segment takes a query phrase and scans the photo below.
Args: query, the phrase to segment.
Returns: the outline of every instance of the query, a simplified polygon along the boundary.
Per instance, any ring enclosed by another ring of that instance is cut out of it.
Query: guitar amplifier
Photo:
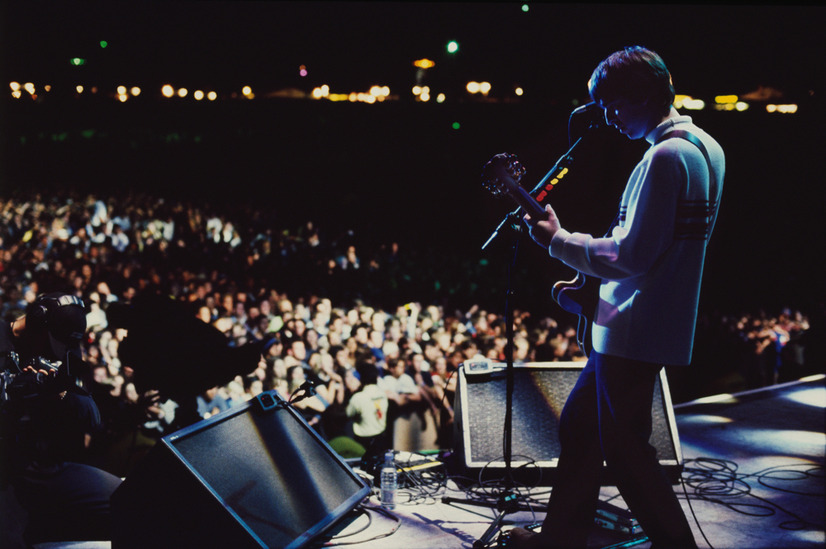
[[[584,366],[585,362],[545,362],[514,366],[514,385],[512,419],[511,469],[514,479],[533,485],[543,485],[552,482],[560,453],[558,430],[562,409]],[[454,445],[460,465],[476,476],[483,471],[500,477],[505,472],[504,447],[504,434],[506,403],[506,369],[504,364],[497,364],[495,368],[470,374],[460,367],[455,402]],[[656,382],[652,410],[653,429],[650,441],[657,451],[660,463],[673,483],[677,483],[682,469],[683,461],[666,374],[664,369]],[[604,485],[611,485],[611,479],[604,470]]]

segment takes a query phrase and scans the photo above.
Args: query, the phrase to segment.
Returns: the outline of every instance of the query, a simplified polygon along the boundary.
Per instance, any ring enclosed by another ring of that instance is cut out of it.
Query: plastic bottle
[[[394,452],[390,450],[385,453],[385,460],[380,472],[381,503],[384,508],[393,510],[395,508],[397,487],[398,486],[397,473],[394,461]]]

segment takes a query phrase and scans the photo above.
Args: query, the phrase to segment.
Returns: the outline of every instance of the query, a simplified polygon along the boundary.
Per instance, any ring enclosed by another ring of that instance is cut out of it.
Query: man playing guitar
[[[600,470],[604,459],[623,497],[655,548],[697,547],[690,526],[649,441],[652,428],[651,409],[656,377],[664,365],[688,365],[691,359],[701,280],[707,244],[716,219],[725,168],[724,153],[716,141],[673,107],[674,90],[668,70],[659,55],[642,47],[630,47],[612,54],[596,67],[588,84],[592,100],[604,110],[605,121],[632,140],[646,139],[651,145],[630,176],[623,194],[618,222],[609,235],[600,237],[565,230],[551,205],[545,207],[544,215],[525,215],[532,239],[552,256],[587,276],[600,279],[599,299],[591,328],[592,351],[562,413],[559,431],[561,450],[555,484],[540,533],[517,528],[510,531],[514,547],[586,547],[600,491]]]

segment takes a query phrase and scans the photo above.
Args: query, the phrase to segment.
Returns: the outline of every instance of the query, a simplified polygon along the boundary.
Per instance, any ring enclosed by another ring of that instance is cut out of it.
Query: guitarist
[[[585,547],[589,529],[593,524],[600,488],[600,470],[604,459],[623,497],[655,548],[696,548],[690,526],[649,441],[652,428],[651,411],[655,380],[663,366],[690,364],[706,246],[716,219],[725,168],[723,151],[716,141],[673,108],[674,90],[669,72],[659,55],[642,47],[630,47],[612,54],[596,67],[589,82],[590,97],[603,111],[607,123],[632,140],[645,139],[651,145],[630,176],[622,197],[618,223],[609,235],[601,238],[564,230],[552,206],[546,206],[547,219],[526,218],[532,238],[553,257],[583,273],[601,279],[598,304],[592,327],[593,349],[561,416],[559,433],[561,448],[556,481],[540,533],[517,528],[510,532],[515,547]]]

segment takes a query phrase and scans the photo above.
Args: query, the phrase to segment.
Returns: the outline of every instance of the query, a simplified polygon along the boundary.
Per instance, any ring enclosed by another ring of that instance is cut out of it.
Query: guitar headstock
[[[508,153],[500,153],[491,158],[485,165],[482,172],[482,185],[495,196],[500,196],[513,193],[520,185],[521,178],[525,175],[526,171],[525,167],[520,163],[516,155]]]

